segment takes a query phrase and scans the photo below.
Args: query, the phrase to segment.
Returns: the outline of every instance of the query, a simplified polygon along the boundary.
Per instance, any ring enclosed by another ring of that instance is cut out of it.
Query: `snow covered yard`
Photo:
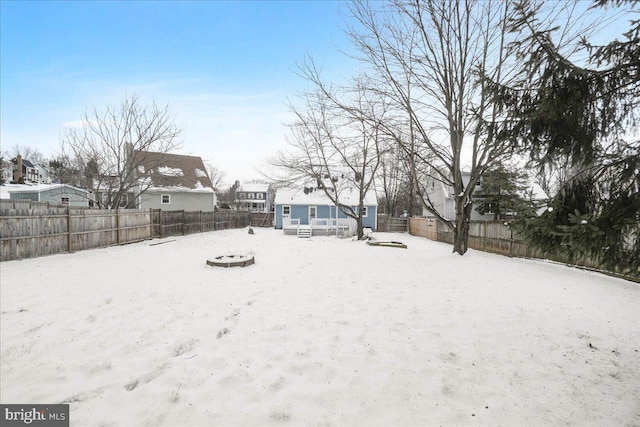
[[[244,229],[189,235],[157,246],[155,241],[0,264],[0,306],[1,310],[0,399],[2,403],[70,403],[72,426],[217,426],[500,425],[640,426],[640,285],[552,263],[515,259],[473,251],[462,257],[452,254],[450,246],[403,234],[376,234],[380,240],[401,240],[409,249],[370,247],[363,242],[327,237],[300,239],[272,229],[257,229],[253,236]],[[205,261],[221,254],[255,254],[255,266],[230,269],[207,266]]]

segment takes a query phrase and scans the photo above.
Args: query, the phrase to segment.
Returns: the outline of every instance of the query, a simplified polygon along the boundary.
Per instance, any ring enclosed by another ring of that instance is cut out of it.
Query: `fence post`
[[[199,211],[200,225],[200,231],[201,233],[204,232],[203,215],[203,214],[202,210]]]
[[[72,236],[71,223],[72,225],[71,216],[71,211],[69,206],[67,206],[67,221],[68,237],[67,241],[68,245],[68,252],[71,253],[72,251]]]
[[[509,249],[509,256],[512,257],[513,257],[513,230],[514,229],[510,228],[510,232]]]
[[[185,210],[182,210],[182,234],[185,235],[186,235],[186,219]]]
[[[116,241],[117,245],[120,245],[121,243],[120,222],[120,209],[118,208],[116,208],[116,229],[117,237]]]
[[[487,222],[486,220],[482,223],[483,225],[483,232],[482,249],[484,251],[486,251],[487,230]]]

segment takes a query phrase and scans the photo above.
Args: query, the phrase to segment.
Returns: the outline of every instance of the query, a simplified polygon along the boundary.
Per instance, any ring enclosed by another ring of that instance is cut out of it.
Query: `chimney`
[[[17,155],[16,162],[17,160],[17,169],[14,173],[14,180],[15,182],[19,182],[23,176],[22,173],[23,168],[22,157],[21,155]]]

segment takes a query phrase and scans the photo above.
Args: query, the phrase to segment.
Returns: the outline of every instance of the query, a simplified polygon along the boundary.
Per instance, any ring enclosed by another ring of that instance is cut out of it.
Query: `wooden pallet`
[[[407,245],[401,242],[397,242],[393,241],[386,242],[372,241],[371,240],[367,241],[367,245],[374,246],[392,247],[401,248],[407,248]]]

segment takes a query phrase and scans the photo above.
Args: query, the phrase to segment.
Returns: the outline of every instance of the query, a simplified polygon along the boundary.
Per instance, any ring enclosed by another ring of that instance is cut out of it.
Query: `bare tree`
[[[374,190],[378,171],[385,148],[385,136],[378,125],[384,113],[384,105],[380,104],[361,84],[356,83],[346,92],[348,100],[341,100],[324,86],[301,96],[301,106],[290,106],[297,119],[290,127],[289,150],[280,152],[271,160],[271,164],[285,173],[284,180],[299,184],[311,183],[316,185],[342,213],[356,221],[358,239],[363,237],[362,217],[364,204],[367,194]],[[345,203],[342,194],[355,189],[358,199],[355,204]],[[311,82],[320,82],[316,70],[312,67],[301,70],[309,76]]]
[[[13,159],[20,155],[22,158],[30,161],[34,164],[45,165],[47,164],[47,160],[41,152],[36,148],[30,146],[22,145],[14,145],[11,149],[11,151],[5,153],[5,157]]]
[[[454,252],[464,255],[468,246],[469,221],[472,210],[472,192],[482,173],[494,162],[509,153],[510,147],[500,125],[499,116],[492,103],[485,81],[488,75],[494,82],[508,79],[509,55],[505,48],[506,20],[511,8],[510,2],[462,0],[397,0],[390,3],[379,3],[362,1],[350,3],[350,10],[357,24],[348,31],[361,55],[357,58],[373,69],[377,78],[376,89],[394,103],[399,115],[408,124],[398,127],[398,120],[384,123],[386,132],[393,136],[407,160],[416,191],[425,208],[449,226],[454,232]],[[455,218],[445,218],[428,196],[425,177],[443,182],[451,190],[455,204]],[[463,168],[468,168],[469,180],[463,180]]]
[[[149,180],[137,178],[147,170],[154,167],[154,163],[161,163],[162,156],[179,148],[181,144],[179,137],[181,130],[175,123],[168,110],[168,106],[160,107],[153,103],[149,106],[142,105],[139,95],[124,95],[121,102],[115,105],[107,105],[102,111],[95,107],[85,110],[81,127],[73,127],[68,129],[62,140],[62,151],[73,158],[79,159],[83,170],[93,181],[93,188],[99,196],[96,201],[99,207],[114,208],[136,205],[136,201],[150,186]]]
[[[83,178],[82,169],[83,168],[80,161],[66,154],[60,154],[50,160],[48,164],[52,180],[57,183],[68,184],[74,186],[91,190],[91,183],[87,183]]]
[[[384,203],[384,212],[389,215],[393,216],[397,216],[398,203],[401,195],[403,186],[407,183],[405,169],[403,166],[403,158],[396,149],[391,149],[381,157],[380,161],[379,174],[380,189],[382,193],[381,199]]]
[[[207,170],[213,186],[214,190],[220,191],[224,183],[226,176],[226,172],[218,167],[211,164],[207,162],[206,164]]]

